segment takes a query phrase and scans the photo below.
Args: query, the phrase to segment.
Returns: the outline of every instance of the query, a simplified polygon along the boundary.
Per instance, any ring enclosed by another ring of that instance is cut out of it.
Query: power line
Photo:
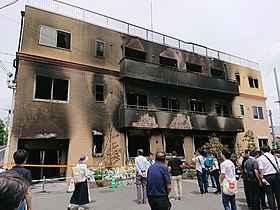
[[[14,4],[19,0],[15,0],[1,7],[0,8],[1,9],[5,8]]]

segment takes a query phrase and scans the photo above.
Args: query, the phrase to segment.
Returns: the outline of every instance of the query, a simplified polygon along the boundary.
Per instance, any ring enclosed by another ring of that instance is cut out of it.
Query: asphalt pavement
[[[116,188],[111,189],[107,187],[95,188],[90,189],[91,196],[92,200],[90,204],[88,205],[89,209],[100,210],[148,210],[150,209],[148,204],[136,204],[136,185],[129,185],[127,186],[119,186]],[[209,193],[202,196],[198,195],[198,185],[196,180],[183,180],[183,199],[180,201],[175,201],[171,200],[172,206],[171,210],[178,210],[182,209],[187,210],[193,210],[197,209],[202,210],[222,210],[221,195],[213,194],[217,189],[209,187]],[[71,196],[71,193],[67,193],[68,187],[65,182],[54,182],[52,183],[47,183],[43,188],[42,184],[36,184],[32,190],[33,195],[32,202],[33,210],[65,210]],[[236,196],[237,206],[238,210],[248,210],[245,200],[242,181],[241,179],[238,183],[239,190]],[[170,195],[171,199],[174,196],[173,191]],[[74,210],[78,208],[71,208]]]

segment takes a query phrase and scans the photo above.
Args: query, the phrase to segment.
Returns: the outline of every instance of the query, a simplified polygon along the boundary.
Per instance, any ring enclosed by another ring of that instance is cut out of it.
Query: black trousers
[[[265,191],[267,195],[269,207],[270,207],[270,210],[276,210],[275,203],[275,198],[276,200],[278,208],[280,205],[280,181],[277,177],[277,176],[273,174],[271,175],[265,175],[264,178],[268,181],[270,185],[266,185],[265,187]]]
[[[253,210],[260,210],[260,206],[261,190],[261,186],[260,186],[258,181],[257,180],[253,180],[248,182],[248,189],[250,192],[249,191],[250,199],[249,197],[251,205],[251,206]]]
[[[221,193],[221,186],[219,180],[219,170],[215,170],[211,172],[211,175],[214,176],[216,184],[217,190],[217,192]]]
[[[171,204],[169,200],[168,196],[149,196],[148,198],[148,202],[151,208],[151,210],[170,210],[171,208]]]

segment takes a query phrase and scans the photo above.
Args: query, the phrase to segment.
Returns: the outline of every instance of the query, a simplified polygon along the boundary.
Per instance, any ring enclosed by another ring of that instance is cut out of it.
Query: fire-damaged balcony
[[[158,83],[166,85],[166,84],[175,86],[183,88],[192,88],[223,93],[235,95],[239,95],[238,84],[232,81],[228,81],[224,79],[220,79],[202,75],[201,74],[184,71],[180,71],[177,69],[173,69],[154,64],[141,62],[125,58],[121,59],[120,78],[122,80],[140,80],[150,82]]]
[[[123,107],[120,110],[120,121],[119,121],[121,129],[129,128],[150,129],[169,129],[192,130],[202,130],[232,132],[243,132],[244,130],[243,123],[242,119],[238,118],[229,117],[221,116],[213,116],[184,112],[177,112],[177,113],[158,110],[142,110],[133,108]]]

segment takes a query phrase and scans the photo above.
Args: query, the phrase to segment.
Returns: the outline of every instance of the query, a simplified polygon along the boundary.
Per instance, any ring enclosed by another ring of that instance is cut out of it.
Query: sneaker
[[[67,207],[67,210],[70,210],[72,205],[70,203]]]
[[[140,205],[141,204],[143,203],[140,201],[135,202]]]
[[[216,191],[215,194],[217,195],[222,194],[220,192]]]
[[[203,196],[204,193],[200,193],[197,195],[202,196]]]

